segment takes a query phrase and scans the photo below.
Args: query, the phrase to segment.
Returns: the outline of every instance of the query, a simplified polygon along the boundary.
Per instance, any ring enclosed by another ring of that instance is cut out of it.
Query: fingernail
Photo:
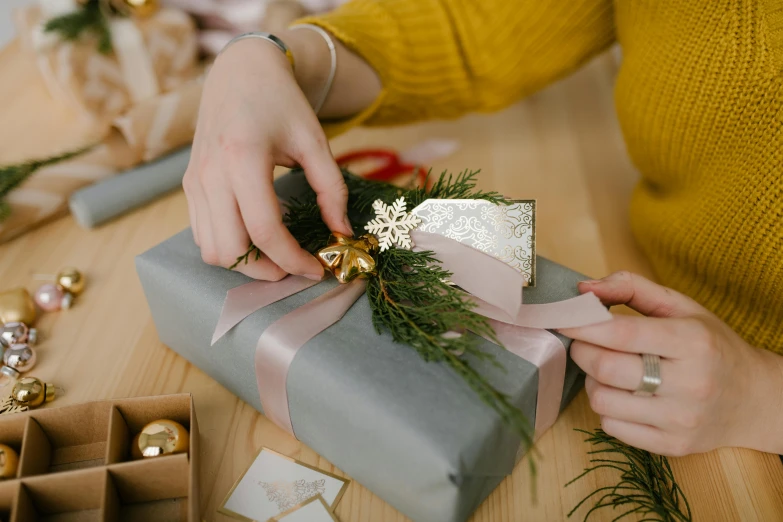
[[[594,284],[599,283],[602,281],[596,280],[583,280],[585,281],[581,281],[577,284]]]
[[[315,281],[319,281],[323,279],[323,273],[319,274],[305,274],[304,277]]]

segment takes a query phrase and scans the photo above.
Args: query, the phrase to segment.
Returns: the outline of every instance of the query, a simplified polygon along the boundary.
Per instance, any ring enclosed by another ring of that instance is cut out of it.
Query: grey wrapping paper
[[[103,181],[74,192],[69,199],[69,208],[77,223],[84,228],[93,228],[150,202],[181,186],[183,177],[188,165],[191,148],[188,146],[154,161],[133,168]]]
[[[317,336],[299,351],[290,368],[286,384],[292,421],[297,437],[415,522],[464,522],[513,468],[520,439],[506,428],[496,414],[476,397],[472,390],[445,365],[424,362],[413,349],[393,342],[389,334],[376,334],[371,324],[371,311],[364,295],[338,323]],[[338,284],[332,279],[267,307],[248,317],[211,348],[210,342],[227,290],[250,281],[241,274],[204,264],[188,229],[137,257],[136,264],[160,338],[165,343],[262,413],[254,370],[254,352],[259,335],[274,321]],[[485,362],[471,360],[472,364],[534,421],[538,379],[535,366],[483,339],[477,339],[485,350],[492,352],[506,371]],[[539,256],[537,262],[538,286],[524,290],[525,303],[556,302],[577,295],[576,283],[585,277]],[[569,359],[561,408],[569,403],[584,381],[578,367]],[[305,179],[298,172],[276,181],[277,193],[284,199],[301,190]]]

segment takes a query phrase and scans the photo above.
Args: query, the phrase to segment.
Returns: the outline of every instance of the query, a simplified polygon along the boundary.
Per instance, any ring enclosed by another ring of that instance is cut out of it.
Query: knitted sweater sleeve
[[[371,107],[348,121],[326,124],[328,134],[333,135],[359,124],[371,126],[399,124],[428,119],[452,119],[469,112],[488,112],[500,109],[564,76],[610,45],[615,39],[612,0],[352,0],[331,13],[303,19],[298,22],[316,24],[329,31],[350,49],[364,58],[377,71],[382,83],[382,92]]]

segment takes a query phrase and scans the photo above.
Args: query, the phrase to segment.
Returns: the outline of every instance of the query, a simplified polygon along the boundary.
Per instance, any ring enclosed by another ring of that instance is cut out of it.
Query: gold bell
[[[326,269],[333,273],[340,283],[347,283],[358,277],[366,277],[376,273],[376,262],[374,256],[378,253],[379,245],[377,238],[371,234],[367,234],[354,239],[334,232],[330,237],[328,246],[318,251],[317,258]]]
[[[187,429],[178,422],[167,419],[162,419],[147,424],[140,433],[135,436],[132,442],[131,454],[134,459],[146,458],[187,452],[189,448],[189,434]]]
[[[56,275],[56,284],[65,291],[77,296],[82,293],[85,287],[85,277],[80,271],[72,267],[68,267],[63,269]]]
[[[25,323],[26,325],[30,325],[35,321],[36,315],[36,311],[35,304],[29,292],[24,288],[18,288],[0,293],[0,323],[4,324],[15,322]]]
[[[34,377],[25,377],[20,379],[14,386],[11,396],[18,405],[32,408],[36,408],[48,401],[49,402],[55,398],[55,388],[53,384],[43,382],[39,379]]]

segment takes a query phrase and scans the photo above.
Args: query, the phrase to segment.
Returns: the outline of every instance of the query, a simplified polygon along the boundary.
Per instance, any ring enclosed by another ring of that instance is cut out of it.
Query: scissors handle
[[[370,159],[381,160],[383,165],[367,172],[361,174],[363,178],[375,181],[390,182],[403,175],[410,173],[414,173],[420,185],[424,183],[428,174],[424,167],[410,163],[402,162],[399,155],[396,151],[385,149],[364,149],[347,153],[340,156],[336,159],[337,164],[342,167],[346,167],[350,164],[359,161]]]

